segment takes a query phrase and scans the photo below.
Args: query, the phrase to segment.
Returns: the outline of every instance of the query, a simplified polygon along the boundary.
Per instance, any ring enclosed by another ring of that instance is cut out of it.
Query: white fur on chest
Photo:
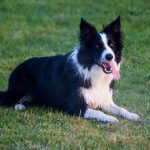
[[[77,46],[71,54],[68,59],[69,60],[71,60],[75,67],[75,75],[78,75],[84,78],[84,80],[89,79],[92,81],[92,85],[89,89],[85,88],[80,88],[81,92],[84,97],[89,108],[93,108],[94,109],[99,108],[103,108],[110,104],[113,100],[112,95],[112,91],[110,88],[110,84],[113,79],[114,79],[112,74],[105,74],[102,69],[102,68],[97,65],[96,64],[92,66],[91,70],[86,69],[88,68],[83,68],[83,66],[82,66],[78,63],[77,56],[79,50],[79,46]],[[118,69],[119,71],[120,66],[119,64]]]
[[[110,88],[110,84],[113,78],[112,74],[106,74],[99,68],[100,67],[96,65],[92,67],[91,71],[85,71],[84,74],[85,78],[89,78],[89,76],[90,76],[92,83],[92,84],[91,88],[87,89],[88,88],[81,88],[81,91],[87,103],[89,108],[93,108],[93,109],[106,107],[112,100],[112,90]]]

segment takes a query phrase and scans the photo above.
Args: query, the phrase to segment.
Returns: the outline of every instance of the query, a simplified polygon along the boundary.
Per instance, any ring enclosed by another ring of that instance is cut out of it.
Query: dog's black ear
[[[92,25],[83,18],[81,16],[80,27],[80,31],[83,32],[87,33],[88,34],[92,28]]]
[[[104,26],[103,32],[113,34],[113,35],[117,34],[121,32],[121,19],[119,15],[117,18],[108,25],[105,27]]]
[[[80,25],[80,41],[86,43],[86,44],[90,44],[90,40],[93,38],[95,37],[93,36],[97,36],[97,32],[98,33],[95,27],[85,20],[86,19],[81,18]]]

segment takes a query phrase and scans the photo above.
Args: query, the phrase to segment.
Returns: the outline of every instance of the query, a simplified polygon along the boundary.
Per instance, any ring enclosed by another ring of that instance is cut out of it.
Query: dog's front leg
[[[135,120],[135,121],[139,119],[140,117],[136,114],[128,111],[124,108],[118,106],[112,102],[112,103],[108,105],[104,108],[103,107],[104,110],[116,115],[122,116],[124,118],[131,120]]]
[[[111,123],[118,122],[118,121],[115,117],[108,115],[107,115],[102,112],[98,110],[90,109],[88,108],[84,114],[84,118],[90,118],[95,119],[102,122],[110,122]]]

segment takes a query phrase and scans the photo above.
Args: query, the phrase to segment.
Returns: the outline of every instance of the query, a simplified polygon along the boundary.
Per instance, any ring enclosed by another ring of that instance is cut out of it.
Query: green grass
[[[137,122],[130,121],[117,117],[119,119],[119,123],[115,124],[106,124],[92,120],[88,120],[78,117],[72,117],[63,113],[51,110],[45,110],[41,108],[28,108],[27,110],[19,112],[14,111],[13,108],[0,108],[0,149],[75,149],[134,149],[139,150],[143,149],[147,150],[150,149],[150,70],[150,43],[149,39],[150,31],[150,17],[150,4],[149,0],[114,0],[110,1],[98,0],[92,0],[84,1],[78,0],[74,1],[68,0],[59,0],[55,2],[52,0],[0,0],[0,89],[5,90],[7,86],[8,78],[11,72],[16,65],[26,59],[35,56],[50,56],[59,53],[65,53],[72,49],[77,42],[78,44],[79,23],[81,15],[94,24],[100,30],[104,24],[108,23],[119,15],[122,17],[122,27],[125,35],[125,46],[123,54],[123,64],[121,70],[122,79],[118,82],[115,94],[115,102],[131,111],[135,112],[140,115],[141,120]]]

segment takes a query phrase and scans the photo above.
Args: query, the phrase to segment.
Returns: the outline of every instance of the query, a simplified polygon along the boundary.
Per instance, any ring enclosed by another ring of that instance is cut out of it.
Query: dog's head
[[[78,55],[78,60],[81,65],[85,68],[87,67],[89,69],[95,64],[102,68],[104,73],[108,74],[112,73],[117,80],[118,80],[120,76],[119,71],[119,66],[121,59],[121,52],[123,48],[123,44],[121,28],[120,17],[116,18],[116,19],[106,26],[105,26],[101,32],[98,32],[95,27],[82,18],[81,17],[80,28],[80,49]]]

